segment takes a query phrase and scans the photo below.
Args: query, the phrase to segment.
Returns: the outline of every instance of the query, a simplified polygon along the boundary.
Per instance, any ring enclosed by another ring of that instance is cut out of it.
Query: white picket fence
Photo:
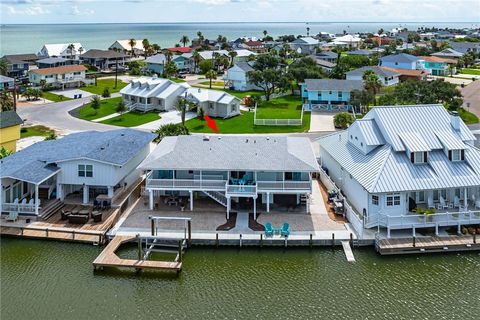
[[[254,125],[265,126],[301,126],[303,123],[303,115],[304,111],[302,107],[301,116],[299,119],[257,119],[257,105],[255,105],[254,118]]]

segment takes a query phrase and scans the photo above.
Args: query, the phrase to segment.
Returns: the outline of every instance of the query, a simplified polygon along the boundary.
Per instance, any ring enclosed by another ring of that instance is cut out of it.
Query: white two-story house
[[[319,139],[322,174],[327,173],[362,219],[364,228],[376,228],[386,230],[389,237],[391,230],[411,229],[414,234],[417,228],[431,228],[438,234],[440,228],[455,226],[460,231],[461,225],[480,224],[480,150],[473,146],[475,137],[455,111],[450,114],[442,105],[415,105],[413,106],[394,106],[374,107],[363,119],[355,121],[348,129]]]
[[[46,84],[58,88],[62,88],[62,89],[74,87],[80,87],[85,81],[86,76],[85,75],[86,68],[82,65],[66,65],[57,67],[36,69],[29,72],[29,81],[35,86],[39,86],[42,84],[42,80],[45,80]]]
[[[250,206],[243,209],[252,212],[256,220],[257,205],[269,212],[271,206],[299,206],[302,200],[312,193],[312,173],[318,172],[319,168],[309,139],[301,137],[243,135],[239,136],[230,136],[216,135],[212,136],[190,135],[164,138],[156,148],[143,162],[139,167],[147,172],[147,177],[145,190],[149,196],[150,209],[152,209],[156,198],[173,192],[183,196],[189,196],[191,211],[194,206],[194,195],[209,197],[226,207],[227,217],[228,218],[233,204],[238,205],[247,200]]]
[[[42,141],[0,160],[1,167],[0,174],[1,190],[0,195],[1,213],[16,211],[20,214],[42,216],[42,206],[51,201],[63,201],[68,197],[80,197],[82,203],[87,204],[99,194],[105,194],[112,199],[139,179],[142,173],[137,167],[150,152],[150,144],[154,138],[155,134],[129,129],[123,129],[104,132],[90,131],[71,134],[58,140]]]

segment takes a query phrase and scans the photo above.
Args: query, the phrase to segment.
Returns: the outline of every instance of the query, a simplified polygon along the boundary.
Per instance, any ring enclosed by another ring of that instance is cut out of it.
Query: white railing
[[[396,216],[391,216],[383,214],[379,214],[377,217],[377,224],[382,227],[386,227],[392,229],[412,228],[442,226],[455,226],[459,224],[476,224],[480,223],[480,210],[475,211],[468,211],[450,212],[430,214],[416,214]]]
[[[333,190],[337,192],[338,193],[340,193],[340,190],[333,181],[328,175],[321,167],[320,170],[320,180],[322,184],[326,187],[327,191]]]
[[[363,237],[364,223],[364,219],[361,218],[354,210],[344,198],[343,204],[344,204],[345,215],[348,221],[352,226],[357,233],[357,234],[360,238]]]
[[[2,206],[2,211],[7,212],[29,213],[35,213],[35,204],[25,204],[17,203],[19,204],[13,203],[3,203]],[[40,207],[39,210],[40,212]]]
[[[273,126],[301,126],[303,121],[302,117],[299,119],[255,119],[254,121],[254,125]]]
[[[222,175],[207,175],[201,174],[203,175],[194,175],[194,180],[224,180],[224,176]]]
[[[240,196],[251,195],[256,195],[257,193],[257,186],[255,185],[226,185],[226,193],[230,195],[236,195]]]
[[[181,179],[151,179],[147,178],[146,183],[146,188],[155,189],[155,188],[164,190],[167,189],[183,189],[187,190],[192,189],[203,190],[224,191],[227,180],[203,180]]]
[[[258,191],[276,191],[280,190],[282,191],[293,190],[291,191],[299,190],[311,192],[311,181],[257,181]]]

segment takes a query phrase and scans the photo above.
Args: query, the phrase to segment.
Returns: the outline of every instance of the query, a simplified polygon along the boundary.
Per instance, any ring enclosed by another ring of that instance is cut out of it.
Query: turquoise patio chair
[[[18,212],[9,212],[9,214],[6,218],[6,221],[11,221],[16,222],[14,221],[18,220]]]
[[[265,228],[265,236],[268,237],[272,237],[273,235],[273,231],[271,223],[266,223]]]
[[[290,233],[289,229],[289,225],[288,223],[284,223],[281,230],[281,235],[284,236],[288,236]]]

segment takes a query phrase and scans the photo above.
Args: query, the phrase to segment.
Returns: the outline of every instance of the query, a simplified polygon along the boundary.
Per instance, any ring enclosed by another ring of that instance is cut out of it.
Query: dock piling
[[[182,253],[183,255],[182,248],[182,242],[180,239],[178,242],[178,255],[179,259],[178,257],[178,262],[182,262]]]
[[[191,220],[189,220],[187,221],[188,237],[188,245],[190,248],[192,239],[191,230]]]
[[[354,234],[350,233],[350,246],[353,247],[353,235]]]
[[[477,243],[476,240],[476,233],[474,230],[473,235],[473,243],[476,244]]]
[[[332,233],[332,248],[334,248],[335,244],[335,235],[336,234]]]
[[[136,237],[138,249],[138,260],[143,260],[142,247],[141,241],[140,234],[137,234]]]
[[[260,234],[260,247],[263,247],[263,234]]]
[[[284,243],[286,249],[287,247],[287,240],[288,236],[286,234],[284,237]]]
[[[412,237],[413,245],[413,247],[416,247],[416,237],[414,237],[416,236]]]
[[[217,232],[216,234],[216,245],[217,249],[219,245],[219,236]]]
[[[313,245],[313,236],[314,235],[310,234],[309,245],[311,249]]]
[[[242,234],[240,234],[239,237],[239,246],[242,247]]]

